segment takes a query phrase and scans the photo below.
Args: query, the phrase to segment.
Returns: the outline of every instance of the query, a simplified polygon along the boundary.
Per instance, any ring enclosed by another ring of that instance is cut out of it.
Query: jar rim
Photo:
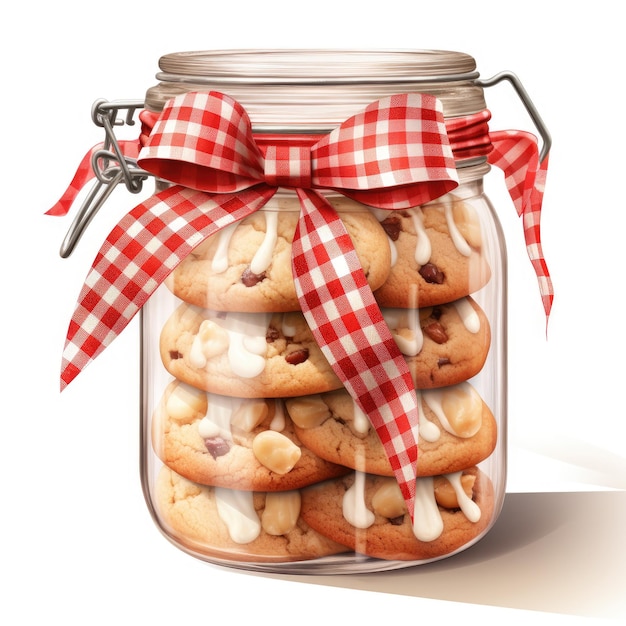
[[[475,79],[479,76],[474,58],[467,54],[450,50],[368,49],[295,49],[241,49],[177,52],[164,55],[160,58],[157,79],[168,82],[217,83],[229,84],[256,83],[280,85],[285,84],[305,85],[314,84],[376,84],[454,81]]]

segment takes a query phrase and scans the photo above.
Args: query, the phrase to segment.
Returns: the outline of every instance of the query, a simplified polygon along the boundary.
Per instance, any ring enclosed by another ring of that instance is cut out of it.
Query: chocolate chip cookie
[[[295,433],[292,421],[284,410],[283,401],[278,399],[253,399],[219,396],[197,389],[179,381],[172,381],[167,387],[153,416],[152,425],[153,447],[160,459],[177,473],[197,483],[251,491],[268,491],[291,490],[330,478],[346,474],[349,469],[322,459],[302,444]]]
[[[454,386],[417,392],[420,412],[417,472],[418,476],[429,476],[454,472],[475,465],[489,456],[494,450],[497,439],[497,426],[494,416],[477,392],[469,383],[465,382]],[[287,399],[284,404],[293,421],[298,440],[317,455],[329,461],[371,474],[393,476],[393,471],[376,431],[345,389],[323,394]]]

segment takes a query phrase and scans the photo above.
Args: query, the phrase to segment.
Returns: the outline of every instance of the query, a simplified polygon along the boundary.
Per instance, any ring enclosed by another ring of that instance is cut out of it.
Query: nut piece
[[[207,396],[205,392],[184,383],[178,382],[167,399],[166,404],[166,411],[171,418],[180,423],[190,423],[198,417],[206,414],[207,410]]]
[[[329,408],[319,395],[313,395],[306,397],[302,397],[285,400],[285,406],[293,422],[299,427],[304,429],[313,428],[321,425],[325,420],[331,417],[331,412]]]
[[[477,391],[470,384],[460,384],[445,390],[442,397],[441,406],[450,426],[456,435],[463,438],[469,438],[476,434],[480,428],[482,423],[482,401]]]
[[[455,509],[459,507],[457,496],[452,485],[448,479],[443,476],[438,476],[434,478],[434,486],[435,498],[439,506],[448,509]],[[476,477],[470,474],[463,474],[461,477],[461,484],[466,495],[470,498],[472,497],[472,492]]]
[[[479,218],[475,208],[464,202],[456,202],[453,207],[453,219],[460,233],[470,246],[478,249],[482,244],[482,236]]]
[[[292,365],[297,365],[305,362],[309,357],[309,350],[306,348],[300,348],[292,351],[286,354],[285,358],[286,362]]]
[[[206,366],[207,360],[224,352],[228,348],[229,342],[229,338],[227,332],[220,326],[211,320],[204,320],[200,325],[198,332],[194,338],[189,356],[191,364],[195,367],[202,368]]]
[[[301,449],[287,437],[279,432],[271,431],[263,431],[254,438],[252,445],[252,449],[255,456],[260,463],[271,471],[281,475],[286,474],[291,471],[301,456]]]
[[[300,491],[288,491],[286,492],[271,492],[266,494],[265,507],[261,517],[261,522],[263,530],[268,534],[276,536],[287,534],[295,527],[300,514],[301,502]]]
[[[269,409],[265,400],[259,399],[245,400],[233,413],[231,417],[231,426],[247,433],[251,432],[261,423],[265,420],[269,413]]]
[[[406,505],[399,486],[396,480],[390,477],[385,480],[372,497],[372,506],[375,513],[387,518],[392,519],[402,516],[407,513]]]

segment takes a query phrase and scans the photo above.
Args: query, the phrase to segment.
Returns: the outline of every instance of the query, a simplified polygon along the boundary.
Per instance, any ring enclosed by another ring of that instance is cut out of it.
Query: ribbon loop
[[[423,204],[453,190],[458,184],[455,162],[448,138],[441,102],[432,95],[411,93],[395,95],[371,104],[361,113],[350,118],[318,142],[313,149],[315,168],[314,182],[317,187],[341,190],[346,195],[364,204],[384,209],[405,209]]]
[[[220,193],[230,193],[245,189],[263,180],[263,157],[253,137],[251,120],[241,105],[227,95],[216,92],[188,92],[169,101],[154,126],[151,133],[139,155],[138,162],[146,170],[167,181],[201,191]]]

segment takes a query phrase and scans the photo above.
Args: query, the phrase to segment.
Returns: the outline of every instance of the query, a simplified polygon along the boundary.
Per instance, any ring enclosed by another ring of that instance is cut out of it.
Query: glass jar
[[[483,178],[490,169],[484,153],[455,160],[460,184],[451,192],[418,207],[391,211],[371,208],[332,191],[323,192],[348,229],[381,312],[411,371],[420,414],[415,511],[413,523],[376,430],[334,373],[313,340],[295,296],[290,259],[300,203],[294,190],[281,188],[259,212],[210,237],[175,269],[142,310],[143,416],[142,472],[145,495],[157,525],[174,544],[195,556],[215,563],[261,571],[330,573],[376,571],[405,567],[446,557],[474,544],[494,526],[505,494],[507,370],[506,355],[506,251],[497,216],[483,190]],[[220,91],[244,105],[256,133],[289,136],[325,133],[376,99],[399,93],[431,93],[441,100],[446,120],[480,113],[486,107],[472,57],[446,52],[225,51],[167,55],[160,60],[160,83],[147,91],[146,108],[159,113],[168,99],[188,91]]]
[[[518,79],[508,72],[481,81],[472,56],[448,51],[235,50],[168,54],[160,59],[159,83],[148,90],[144,102],[95,103],[93,121],[106,130],[105,147],[89,155],[98,181],[69,231],[60,254],[67,257],[92,216],[120,181],[135,193],[150,174],[156,177],[156,194],[125,217],[107,239],[86,282],[68,340],[62,386],[72,380],[137,310],[141,309],[142,393],[141,470],[145,498],[159,530],[180,549],[208,562],[259,571],[293,573],[353,573],[397,569],[448,557],[473,545],[492,528],[502,507],[506,484],[507,385],[506,247],[497,214],[482,189],[492,162],[504,169],[512,199],[537,197],[539,186],[518,193],[518,170],[492,156],[502,141],[489,131],[484,88],[505,78],[513,84],[545,142],[540,156],[534,136],[525,153],[531,169],[547,162],[550,137]],[[118,142],[112,130],[142,108],[141,152],[136,142]],[[525,220],[529,253],[544,289],[550,277],[542,274],[537,220]],[[68,203],[65,197],[50,212],[62,215]],[[93,331],[97,311],[105,317]]]

